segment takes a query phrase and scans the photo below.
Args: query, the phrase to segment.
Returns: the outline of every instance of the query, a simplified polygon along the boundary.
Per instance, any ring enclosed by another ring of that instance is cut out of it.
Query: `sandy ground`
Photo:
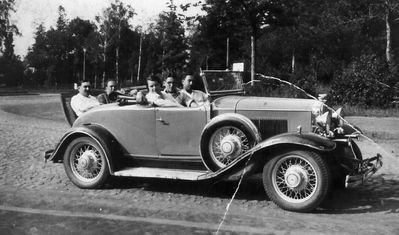
[[[121,178],[113,179],[103,190],[80,190],[67,179],[62,164],[44,163],[43,152],[54,147],[68,127],[58,105],[58,97],[54,95],[43,95],[39,96],[24,96],[0,97],[0,230],[6,234],[73,234],[77,233],[96,234],[112,233],[133,234],[214,234],[219,225],[236,186],[235,182],[212,185],[180,181]],[[334,191],[322,209],[306,214],[293,213],[281,210],[268,200],[263,191],[261,183],[256,178],[244,182],[232,203],[219,234],[399,234],[399,174],[399,118],[382,118],[348,117],[349,121],[362,128],[376,143],[361,137],[360,143],[364,154],[373,154],[380,151],[384,157],[384,167],[366,185],[342,191]]]

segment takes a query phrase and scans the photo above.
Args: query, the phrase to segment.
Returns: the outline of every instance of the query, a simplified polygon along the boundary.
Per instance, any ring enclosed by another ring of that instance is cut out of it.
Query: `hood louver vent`
[[[265,139],[278,134],[284,133],[288,131],[288,124],[287,120],[263,120],[257,119],[259,120],[251,120],[256,126],[261,135],[262,139]]]

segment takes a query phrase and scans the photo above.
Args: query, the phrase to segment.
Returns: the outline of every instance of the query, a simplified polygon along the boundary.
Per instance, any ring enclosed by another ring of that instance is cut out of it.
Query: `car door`
[[[102,115],[97,115],[102,119],[102,123],[106,122],[103,120],[108,120],[106,126],[108,130],[112,130],[114,136],[125,150],[128,155],[136,157],[158,157],[159,155],[156,145],[155,136],[155,108],[138,105],[133,105],[129,106],[124,106],[117,109],[119,110],[112,112],[106,112]]]
[[[201,133],[207,121],[207,106],[202,106],[197,108],[161,107],[155,109],[156,123],[156,144],[161,157],[197,158],[200,156],[199,147]]]

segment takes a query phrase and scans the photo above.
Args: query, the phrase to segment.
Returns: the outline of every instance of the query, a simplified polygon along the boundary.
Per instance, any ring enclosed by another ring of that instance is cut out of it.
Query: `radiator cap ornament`
[[[297,131],[300,136],[302,133],[302,127],[300,124],[297,128]]]

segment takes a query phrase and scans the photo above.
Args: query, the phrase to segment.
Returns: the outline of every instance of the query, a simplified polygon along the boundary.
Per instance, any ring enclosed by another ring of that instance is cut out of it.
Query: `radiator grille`
[[[278,134],[284,133],[288,131],[288,124],[287,120],[263,120],[257,119],[259,120],[251,120],[256,126],[262,137],[262,139],[265,139]]]

